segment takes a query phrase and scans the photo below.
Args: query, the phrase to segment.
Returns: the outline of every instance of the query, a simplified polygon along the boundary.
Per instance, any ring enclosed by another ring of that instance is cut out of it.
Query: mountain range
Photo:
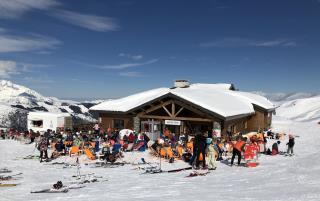
[[[35,91],[24,86],[19,85],[6,80],[0,80],[0,127],[4,127],[8,126],[7,119],[9,113],[14,112],[18,110],[26,112],[31,111],[40,111],[56,113],[68,113],[74,117],[74,119],[89,122],[95,121],[93,115],[89,112],[89,108],[97,103],[86,102],[82,103],[76,101],[68,100],[61,100],[57,98],[53,97],[46,97]]]
[[[68,113],[74,117],[74,119],[88,122],[92,122],[96,121],[95,115],[89,112],[90,107],[103,101],[101,100],[81,102],[72,100],[63,100],[53,97],[46,97],[35,91],[24,86],[19,85],[7,80],[0,80],[0,127],[8,127],[7,119],[9,114],[18,110],[26,112],[31,111],[42,111],[56,113]],[[277,107],[276,111],[276,115],[280,117],[296,121],[320,121],[320,95],[315,93],[268,93],[257,91],[255,93],[267,97],[270,101],[274,102]]]

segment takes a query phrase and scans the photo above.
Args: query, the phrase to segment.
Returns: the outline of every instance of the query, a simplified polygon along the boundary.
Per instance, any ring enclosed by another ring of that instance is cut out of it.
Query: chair
[[[69,155],[72,156],[70,155],[75,154],[79,155],[80,151],[78,146],[72,146],[70,150],[70,151]]]
[[[84,147],[84,152],[86,155],[90,160],[95,160],[96,158],[90,150],[91,149],[85,148]]]
[[[164,158],[166,158],[166,156],[167,154],[165,149],[163,148],[161,148],[160,151],[160,156]]]
[[[183,148],[184,147],[181,146],[177,147],[177,151],[179,158],[181,158],[183,154]]]
[[[169,159],[173,157],[173,152],[171,148],[169,146],[166,151],[166,157],[169,158]]]

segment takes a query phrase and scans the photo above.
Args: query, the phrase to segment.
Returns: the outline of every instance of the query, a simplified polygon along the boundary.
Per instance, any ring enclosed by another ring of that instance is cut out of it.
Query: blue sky
[[[215,83],[219,82],[234,83],[240,90],[249,91],[257,90],[268,92],[320,92],[320,0],[246,0],[242,1],[232,0],[204,0],[200,1],[190,0],[113,0],[106,1],[90,0],[0,0],[0,79],[6,79],[32,88],[47,96],[54,96],[62,98],[114,98],[157,87],[172,87],[174,79],[187,79],[192,83]]]

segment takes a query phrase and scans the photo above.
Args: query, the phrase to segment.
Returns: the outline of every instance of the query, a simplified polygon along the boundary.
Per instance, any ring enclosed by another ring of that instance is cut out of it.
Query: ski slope
[[[278,156],[260,156],[260,166],[255,168],[235,167],[228,166],[223,163],[218,163],[218,169],[205,176],[201,176],[190,178],[185,178],[192,170],[173,173],[151,174],[142,174],[143,170],[137,170],[138,166],[126,165],[114,168],[93,168],[89,165],[84,165],[89,161],[84,157],[80,158],[81,168],[81,174],[93,173],[98,176],[102,176],[109,180],[105,182],[85,184],[85,188],[71,190],[67,193],[55,194],[31,194],[30,191],[46,189],[59,180],[66,184],[76,180],[71,176],[76,174],[77,167],[64,168],[58,165],[48,165],[33,159],[24,160],[20,157],[32,154],[38,154],[33,145],[27,145],[9,140],[0,140],[0,168],[8,168],[14,170],[14,173],[22,172],[22,178],[12,182],[20,184],[15,187],[0,187],[1,201],[24,200],[52,200],[56,201],[66,200],[70,201],[89,200],[121,200],[125,201],[132,200],[146,201],[153,200],[176,200],[180,201],[191,200],[296,200],[320,200],[320,193],[319,189],[320,181],[320,160],[314,160],[319,152],[320,126],[311,122],[295,122],[276,118],[273,126],[275,131],[297,134],[295,150],[296,155],[292,157]],[[147,153],[133,152],[135,153],[126,153],[125,161],[138,163],[143,156],[147,162],[159,162],[158,158],[153,158]],[[180,162],[169,164],[162,160],[162,169],[167,170],[186,167],[186,163]],[[65,158],[59,158],[60,162],[64,161],[74,163],[75,159]],[[288,139],[280,144],[280,150],[284,151],[286,148],[285,144]]]
[[[319,122],[320,120],[320,96],[314,96],[316,97],[298,99],[284,102],[280,106],[276,111],[277,111],[277,115],[291,120],[300,121],[310,121]]]

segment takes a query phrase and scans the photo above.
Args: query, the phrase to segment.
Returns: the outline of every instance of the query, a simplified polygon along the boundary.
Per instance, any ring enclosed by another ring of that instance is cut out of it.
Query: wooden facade
[[[227,131],[231,131],[231,133],[236,133],[240,132],[245,133],[261,129],[265,130],[271,127],[272,113],[261,108],[255,106],[255,114],[247,114],[241,115],[231,118],[226,118],[207,110],[204,108],[182,99],[173,95],[168,96],[165,96],[142,105],[125,113],[119,112],[113,112],[101,111],[99,112],[101,127],[105,129],[111,128],[112,129],[119,129],[126,128],[139,131],[140,132],[147,128],[143,126],[143,122],[156,122],[156,129],[162,131],[166,128],[172,132],[178,134],[184,133],[185,134],[193,134],[200,132],[209,131],[213,129],[214,125],[218,123],[220,126],[222,135],[227,133]],[[177,126],[167,125],[165,124],[166,120],[172,120],[181,123]]]

